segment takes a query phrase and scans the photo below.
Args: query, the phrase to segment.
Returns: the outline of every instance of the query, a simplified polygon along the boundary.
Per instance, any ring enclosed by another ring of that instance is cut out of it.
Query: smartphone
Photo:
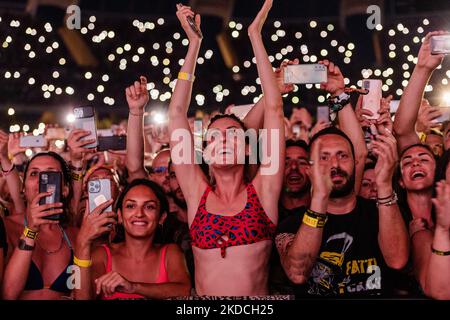
[[[62,184],[62,173],[54,171],[45,171],[39,173],[39,193],[48,192],[52,192],[52,194],[40,199],[39,204],[41,205],[61,202]],[[50,220],[61,220],[62,214],[55,214],[44,218]]]
[[[316,116],[317,122],[321,122],[328,123],[330,122],[330,111],[328,106],[319,106],[317,107]]]
[[[47,141],[43,135],[33,136],[35,135],[28,135],[26,136],[21,136],[19,142],[19,146],[22,147],[46,147],[47,145]]]
[[[436,36],[432,36],[431,39],[431,53],[434,54],[450,54],[450,35],[438,35]]]
[[[100,205],[112,198],[111,193],[111,181],[108,179],[97,179],[88,181],[88,187],[89,209],[89,213],[93,213],[91,212]],[[112,205],[111,205],[103,211],[108,212],[112,211]]]
[[[362,79],[362,85],[363,89],[369,90],[368,94],[363,96],[362,104],[362,108],[369,110],[373,113],[373,116],[365,116],[366,118],[371,119],[378,119],[381,114],[378,113],[381,107],[382,89],[382,84],[381,80],[377,79]]]
[[[98,139],[98,151],[117,150],[126,150],[126,136],[124,135],[119,135],[121,136],[114,135],[116,136],[99,136]]]
[[[450,107],[438,107],[440,110],[442,114],[441,116],[432,120],[433,123],[442,123],[450,120]]]
[[[93,143],[86,145],[85,148],[96,148],[98,144],[97,136],[96,121],[95,112],[93,107],[89,106],[85,106],[83,107],[77,107],[73,108],[73,113],[75,117],[74,128],[78,129],[82,129],[91,132],[89,136],[82,139],[85,140],[96,139]]]
[[[398,109],[400,101],[401,100],[391,100],[390,103],[390,111],[391,115],[392,113],[396,113]]]
[[[112,127],[111,129],[98,129],[97,132],[98,137],[109,137],[114,135]]]
[[[188,15],[187,20],[192,30],[201,38],[203,38],[203,36],[201,32],[197,27],[193,18],[189,16]],[[183,5],[180,3],[179,3],[177,4],[177,8],[178,8]]]
[[[325,82],[327,82],[327,69],[325,65],[319,64],[301,64],[297,65],[288,65],[284,70],[284,84],[315,84]]]
[[[64,140],[65,138],[65,129],[63,128],[48,128],[46,134],[46,138],[49,140]]]
[[[242,120],[243,120],[250,111],[253,108],[254,104],[248,104],[246,105],[242,105],[234,106],[230,108],[230,112],[232,113]]]

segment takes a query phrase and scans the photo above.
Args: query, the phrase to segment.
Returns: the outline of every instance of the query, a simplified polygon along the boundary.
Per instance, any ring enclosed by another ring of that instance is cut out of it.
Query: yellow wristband
[[[92,260],[84,260],[78,259],[78,258],[74,256],[73,259],[74,264],[80,267],[87,268],[91,266],[92,264]]]
[[[195,76],[191,74],[184,72],[179,72],[178,77],[178,79],[182,80],[186,80],[192,82],[196,81],[195,80]]]
[[[71,179],[74,181],[81,181],[83,179],[83,175],[82,174],[78,174],[74,172],[71,172]]]
[[[304,214],[302,222],[307,225],[311,227],[318,228],[323,228],[327,220],[327,218],[326,216],[322,217],[318,216],[314,216],[310,215],[308,211]]]
[[[23,232],[23,235],[28,238],[34,240],[37,238],[38,232],[32,230],[27,227],[26,226]]]

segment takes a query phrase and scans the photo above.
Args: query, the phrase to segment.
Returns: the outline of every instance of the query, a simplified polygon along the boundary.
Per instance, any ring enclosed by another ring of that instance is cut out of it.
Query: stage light
[[[444,106],[450,106],[450,92],[444,92],[442,95],[442,101],[441,105]]]

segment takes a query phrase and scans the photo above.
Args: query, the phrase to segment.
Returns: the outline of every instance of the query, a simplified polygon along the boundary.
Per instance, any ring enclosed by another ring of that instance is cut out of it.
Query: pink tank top
[[[159,273],[155,283],[164,283],[169,282],[168,274],[165,265],[165,259],[167,248],[166,244],[161,250],[161,256],[160,260]],[[145,297],[141,295],[137,294],[130,294],[118,292],[115,292],[112,296],[106,297],[102,295],[100,300],[106,300],[127,299],[144,299]],[[108,273],[112,271],[112,258],[110,248],[106,245],[102,245],[106,252],[107,256],[107,261],[106,272]]]

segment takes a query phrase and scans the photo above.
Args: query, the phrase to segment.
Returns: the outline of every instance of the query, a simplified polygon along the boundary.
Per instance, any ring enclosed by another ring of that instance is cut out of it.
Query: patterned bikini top
[[[246,245],[266,240],[273,240],[275,235],[276,227],[266,214],[260,202],[255,189],[251,183],[246,186],[247,194],[247,202],[244,209],[235,215],[231,216],[226,216],[207,212],[206,207],[206,203],[207,197],[212,188],[208,186],[203,194],[195,217],[190,229],[190,234],[193,246],[203,249],[221,248],[221,257],[225,259],[225,252],[227,247],[233,246]]]

